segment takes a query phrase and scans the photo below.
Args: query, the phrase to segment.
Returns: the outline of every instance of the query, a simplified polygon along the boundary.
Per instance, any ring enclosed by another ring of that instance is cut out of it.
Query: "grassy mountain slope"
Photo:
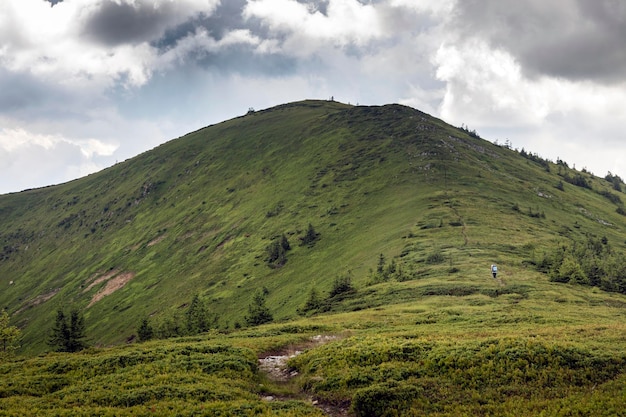
[[[487,297],[501,294],[524,297],[541,287],[542,298],[552,291],[555,304],[563,288],[527,266],[562,241],[592,236],[605,237],[615,251],[625,250],[624,217],[616,212],[616,204],[597,192],[612,190],[607,181],[581,172],[591,189],[565,183],[562,190],[555,188],[570,168],[549,164],[550,171],[513,151],[492,144],[416,110],[402,106],[354,107],[335,102],[303,101],[253,113],[194,132],[103,171],[66,184],[0,196],[0,306],[5,307],[23,331],[25,352],[44,351],[46,338],[57,308],[77,307],[84,313],[89,338],[96,345],[116,344],[132,337],[142,317],[158,318],[184,308],[197,293],[209,302],[209,309],[219,317],[219,327],[228,328],[242,322],[255,293],[265,288],[268,304],[276,320],[294,319],[312,288],[326,294],[338,276],[351,275],[359,295],[334,304],[332,311],[360,310],[450,294]],[[267,246],[284,233],[292,244],[284,267],[272,268],[265,262]],[[403,280],[374,283],[380,253],[402,267]],[[298,245],[310,223],[321,236],[312,247]],[[500,265],[502,280],[492,280],[487,269],[494,262]],[[621,301],[620,295],[589,295],[599,303],[605,299]],[[595,293],[585,287],[575,298]]]

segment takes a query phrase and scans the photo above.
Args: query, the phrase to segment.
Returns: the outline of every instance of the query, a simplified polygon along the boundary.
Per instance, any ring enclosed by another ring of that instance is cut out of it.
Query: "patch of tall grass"
[[[306,391],[327,401],[351,401],[353,413],[359,416],[427,415],[482,415],[488,411],[500,415],[527,415],[518,408],[521,404],[531,415],[545,406],[557,411],[565,406],[574,413],[583,413],[590,408],[588,404],[577,404],[575,399],[593,396],[594,408],[599,409],[601,403],[609,410],[618,404],[615,396],[623,398],[625,391],[617,386],[626,376],[626,354],[610,355],[582,347],[528,337],[512,338],[490,338],[482,340],[440,341],[372,336],[344,339],[305,353],[291,360],[291,365],[302,373],[300,384]]]
[[[263,401],[260,393],[256,354],[251,349],[207,341],[190,342],[168,341],[107,350],[90,350],[77,354],[55,354],[29,359],[18,359],[0,364],[0,416],[50,415],[63,416],[129,416],[152,415],[190,416],[194,415],[291,416],[320,416],[319,411],[309,404],[301,401]]]

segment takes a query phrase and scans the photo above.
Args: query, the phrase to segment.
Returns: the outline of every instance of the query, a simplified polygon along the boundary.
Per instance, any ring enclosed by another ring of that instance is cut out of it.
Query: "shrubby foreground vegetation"
[[[494,297],[486,294],[417,296],[414,301],[359,311],[320,315],[284,324],[269,324],[225,333],[213,331],[196,336],[139,343],[115,348],[90,348],[78,353],[54,353],[32,358],[21,357],[5,358],[0,362],[0,415],[135,416],[139,415],[308,416],[338,415],[375,416],[541,415],[546,416],[579,415],[622,416],[626,399],[626,356],[623,338],[626,303],[617,295],[610,297],[577,286],[560,293],[553,291],[563,284],[538,283],[525,298],[514,292]],[[289,382],[274,382],[258,368],[258,356],[303,350],[289,361]],[[390,294],[407,283],[381,283]],[[321,334],[327,337],[326,344],[314,344]]]
[[[454,128],[421,112],[401,106],[355,107],[333,102],[307,101],[256,112],[191,134],[110,169],[72,183],[0,197],[0,305],[4,310],[0,326],[4,349],[0,361],[0,415],[261,415],[314,416],[326,413],[361,416],[424,415],[447,416],[472,415],[620,415],[626,403],[624,320],[626,312],[624,252],[626,248],[622,179],[610,173],[604,179],[530,153],[488,143],[470,128]],[[305,351],[291,359],[288,382],[274,382],[257,366],[259,356]],[[500,267],[497,279],[490,277],[489,264]]]
[[[180,341],[157,345],[145,345],[129,348],[87,352],[70,355],[52,355],[42,358],[24,359],[0,364],[0,415],[23,416],[34,415],[111,416],[168,415],[188,416],[197,415],[262,415],[271,416],[320,415],[312,406],[301,402],[264,402],[259,396],[259,378],[257,374],[257,358],[252,350],[211,342],[190,342]]]

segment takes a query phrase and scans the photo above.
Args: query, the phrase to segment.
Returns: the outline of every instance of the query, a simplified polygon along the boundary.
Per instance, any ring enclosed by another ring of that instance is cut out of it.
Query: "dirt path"
[[[313,337],[307,342],[300,345],[288,348],[281,351],[264,354],[259,357],[259,367],[260,371],[266,374],[271,381],[283,387],[288,387],[290,381],[298,375],[298,372],[289,368],[287,362],[292,358],[300,354],[305,350],[327,343],[333,340],[337,340],[338,336],[328,335],[319,335]],[[262,398],[266,401],[277,401],[294,399],[307,400],[313,405],[329,416],[334,417],[347,417],[350,404],[335,405],[322,402],[301,391],[294,387],[292,387],[294,391],[290,395],[272,396],[266,396]]]

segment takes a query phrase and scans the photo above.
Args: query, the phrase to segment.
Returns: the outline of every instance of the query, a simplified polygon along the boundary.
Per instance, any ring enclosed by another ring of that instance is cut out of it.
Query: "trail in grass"
[[[325,414],[332,417],[344,417],[348,415],[349,404],[336,405],[326,403],[314,398],[302,391],[294,384],[290,384],[290,381],[298,375],[297,371],[290,369],[287,364],[290,359],[300,354],[305,350],[318,346],[337,339],[337,336],[329,335],[318,335],[313,337],[307,342],[300,345],[294,346],[275,352],[270,352],[260,355],[259,360],[259,367],[260,371],[267,375],[268,379],[282,388],[280,395],[268,395],[263,398],[267,401],[302,400],[308,401]]]

